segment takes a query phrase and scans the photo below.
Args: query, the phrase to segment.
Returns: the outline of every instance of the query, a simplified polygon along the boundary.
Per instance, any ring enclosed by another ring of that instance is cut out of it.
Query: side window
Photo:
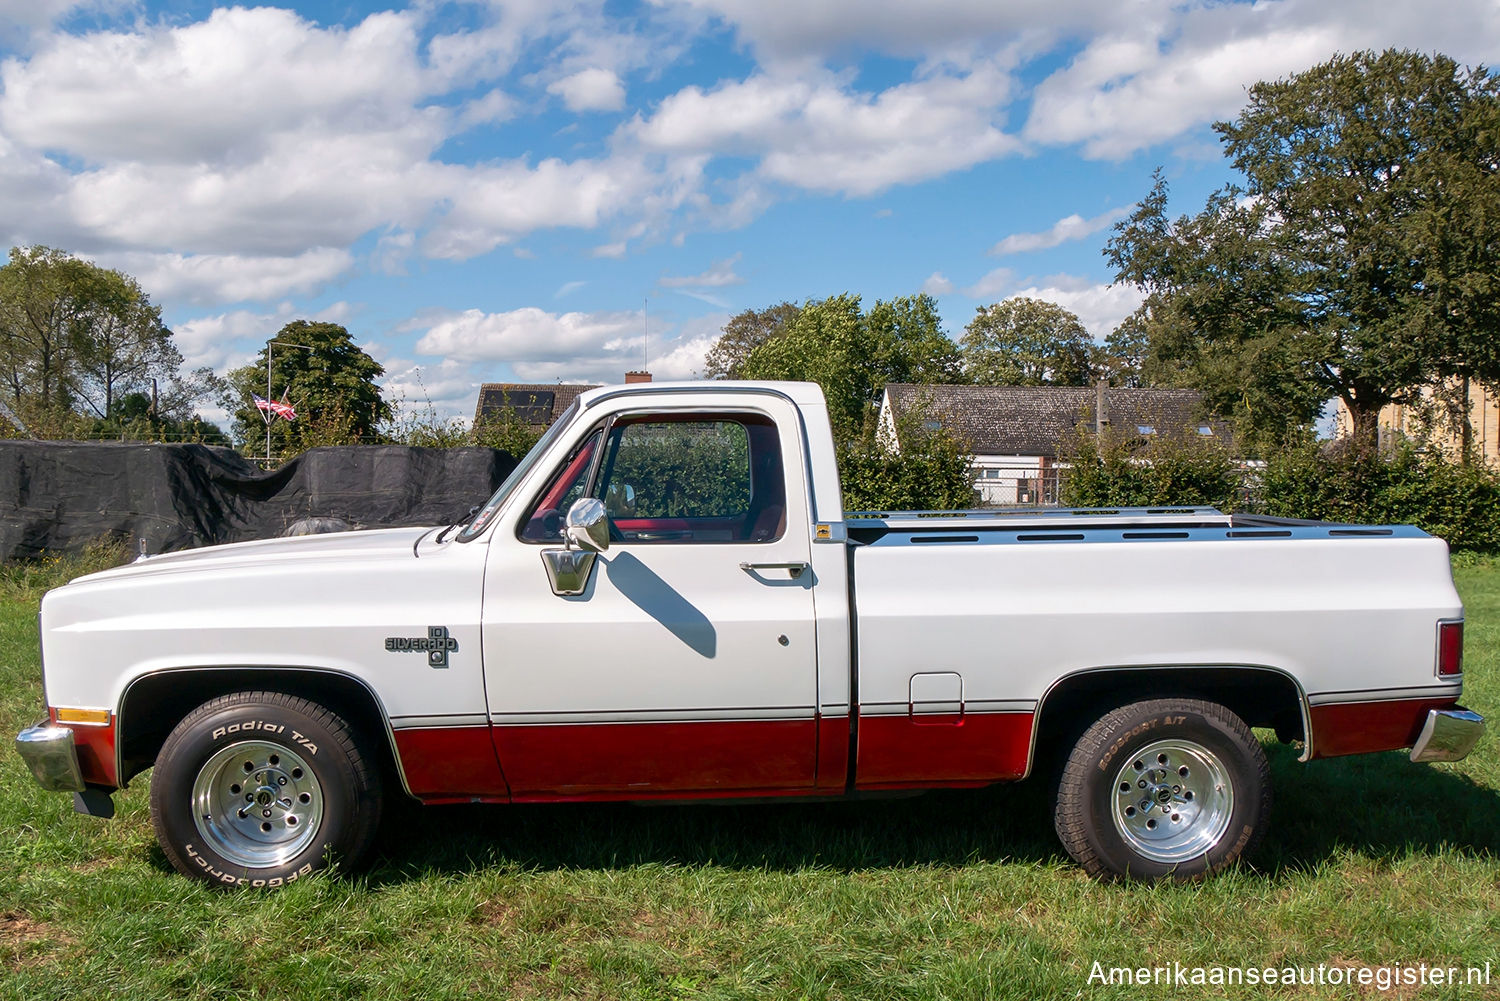
[[[593,459],[598,450],[603,434],[602,430],[593,433],[578,447],[544,491],[533,509],[520,534],[521,540],[531,542],[554,542],[562,539],[563,519],[572,503],[584,494],[594,464]]]
[[[695,418],[688,420],[633,420],[617,423],[611,431],[596,492],[605,504],[615,532],[622,542],[768,542],[780,537],[785,525],[785,486],[779,442],[774,425],[763,418],[748,415],[734,418]]]

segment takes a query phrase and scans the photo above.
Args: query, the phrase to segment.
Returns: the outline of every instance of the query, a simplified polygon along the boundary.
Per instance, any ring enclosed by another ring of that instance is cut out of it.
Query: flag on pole
[[[294,407],[287,401],[287,391],[284,391],[283,397],[281,401],[269,401],[268,406],[272,412],[289,421],[296,420],[296,413]]]
[[[282,401],[268,400],[252,392],[252,396],[255,406],[261,411],[269,415],[279,416],[289,421],[295,420],[296,414],[294,407],[287,401],[285,391]]]

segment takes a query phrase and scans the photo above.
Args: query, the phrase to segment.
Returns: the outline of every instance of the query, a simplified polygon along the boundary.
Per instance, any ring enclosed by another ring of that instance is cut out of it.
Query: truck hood
[[[435,531],[434,526],[363,531],[354,531],[272,539],[207,547],[147,557],[124,566],[76,578],[71,584],[121,580],[173,573],[224,570],[252,565],[263,566],[279,564],[293,566],[309,561],[332,562],[383,560],[404,555],[414,559],[417,542],[425,535]]]

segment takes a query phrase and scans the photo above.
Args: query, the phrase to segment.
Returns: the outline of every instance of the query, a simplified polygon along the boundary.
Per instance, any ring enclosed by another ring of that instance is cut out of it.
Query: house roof
[[[514,408],[518,420],[538,428],[546,428],[570,406],[576,398],[584,392],[598,387],[594,385],[486,383],[481,386],[474,418],[476,425],[487,419],[498,419],[507,408]]]
[[[931,417],[969,442],[975,455],[1025,455],[1055,457],[1080,425],[1091,431],[1096,430],[1097,387],[924,385],[890,383],[885,390],[898,416],[925,402]],[[1228,433],[1222,422],[1205,417],[1201,394],[1193,389],[1105,389],[1105,413],[1110,426],[1130,430],[1146,426],[1159,435],[1197,434],[1200,426],[1209,425],[1218,437]]]

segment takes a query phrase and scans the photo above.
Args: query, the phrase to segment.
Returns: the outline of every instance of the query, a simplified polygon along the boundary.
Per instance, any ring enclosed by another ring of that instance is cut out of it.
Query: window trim
[[[674,410],[634,409],[610,413],[583,432],[577,444],[550,474],[521,509],[513,533],[517,541],[528,546],[558,546],[562,540],[531,540],[523,537],[535,508],[572,456],[597,432],[603,432],[598,450],[593,458],[584,497],[592,497],[597,492],[605,453],[609,450],[609,437],[617,425],[661,423],[680,423],[717,421],[737,423],[743,427],[753,423],[768,426],[775,431],[777,448],[781,456],[783,506],[788,505],[790,496],[785,452],[781,440],[784,425],[775,416],[761,409],[749,407],[735,409],[688,407]],[[711,546],[734,545],[772,545],[784,540],[787,534],[784,530],[777,538],[758,541],[747,540],[697,541],[689,544]],[[657,546],[680,540],[641,541],[611,539],[611,546],[636,545]],[[754,471],[750,468],[752,499],[754,495]]]

